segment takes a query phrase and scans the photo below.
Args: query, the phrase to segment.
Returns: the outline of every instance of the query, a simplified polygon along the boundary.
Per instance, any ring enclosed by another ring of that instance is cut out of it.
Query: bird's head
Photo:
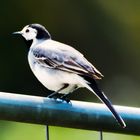
[[[34,42],[38,41],[43,40],[51,39],[51,37],[49,33],[45,28],[45,27],[39,24],[28,24],[30,25],[26,25],[21,31],[15,32],[12,34],[18,34],[22,35],[22,36],[27,42]],[[31,46],[32,43],[30,43]]]

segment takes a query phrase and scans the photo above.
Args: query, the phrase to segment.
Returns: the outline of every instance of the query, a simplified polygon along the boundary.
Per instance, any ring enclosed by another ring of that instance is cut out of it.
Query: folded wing
[[[86,58],[84,58],[84,56],[79,53],[79,55],[76,51],[76,54],[73,50],[72,52],[68,50],[64,49],[63,50],[59,49],[60,50],[56,49],[57,50],[45,49],[45,50],[42,48],[36,48],[32,50],[34,56],[37,62],[41,64],[42,66],[51,68],[69,72],[71,73],[75,73],[81,75],[85,75],[95,79],[101,79],[103,76],[92,64],[88,62]]]

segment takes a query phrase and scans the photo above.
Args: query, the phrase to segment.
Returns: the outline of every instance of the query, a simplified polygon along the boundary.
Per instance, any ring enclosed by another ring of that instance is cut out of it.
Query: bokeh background
[[[140,0],[105,0],[107,1],[101,0],[97,1],[91,0],[58,0],[42,0],[38,1],[28,0],[21,1],[15,0],[10,1],[6,0],[1,2],[0,9],[0,65],[0,91],[40,96],[46,96],[51,92],[44,88],[37,80],[32,73],[28,65],[27,58],[28,49],[21,37],[13,36],[12,32],[22,29],[25,25],[32,23],[39,23],[45,26],[51,34],[53,39],[70,45],[82,52],[88,60],[94,64],[105,76],[102,81],[98,81],[101,87],[114,104],[137,107],[140,107],[140,75],[139,77],[140,69]],[[45,140],[45,128],[44,126],[3,121],[0,121],[0,140],[17,140],[21,139]],[[67,129],[56,127],[51,127],[51,138],[55,140],[56,139],[62,140],[67,138],[75,140],[78,139],[84,140],[85,139],[98,139],[98,132],[71,129]],[[71,99],[76,100],[80,100],[94,102],[99,102],[99,100],[86,89],[79,89],[70,96]],[[116,140],[120,139],[135,140],[140,138],[138,137],[115,134],[105,133],[105,139]]]

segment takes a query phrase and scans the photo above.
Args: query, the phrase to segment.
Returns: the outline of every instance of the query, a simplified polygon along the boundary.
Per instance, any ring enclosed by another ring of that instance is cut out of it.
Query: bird
[[[21,35],[24,39],[26,43],[29,50],[28,53],[28,59],[29,65],[32,71],[38,80],[48,89],[54,92],[47,97],[57,99],[59,95],[60,97],[58,98],[69,103],[70,101],[67,97],[68,95],[74,91],[79,88],[86,88],[97,96],[108,108],[112,113],[112,114],[121,127],[125,128],[127,126],[122,118],[117,112],[110,101],[104,93],[99,87],[97,83],[97,80],[101,80],[104,76],[84,57],[84,55],[74,48],[69,45],[53,40],[50,34],[46,28],[42,25],[37,23],[33,23],[33,24],[26,25],[21,31],[14,32],[13,34],[17,34]]]

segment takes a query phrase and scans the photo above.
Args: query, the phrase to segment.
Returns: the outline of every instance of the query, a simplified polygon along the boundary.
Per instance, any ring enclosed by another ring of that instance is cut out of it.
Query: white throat
[[[43,42],[45,40],[37,39],[35,37],[35,40],[34,38],[31,46],[34,46],[39,44]]]

